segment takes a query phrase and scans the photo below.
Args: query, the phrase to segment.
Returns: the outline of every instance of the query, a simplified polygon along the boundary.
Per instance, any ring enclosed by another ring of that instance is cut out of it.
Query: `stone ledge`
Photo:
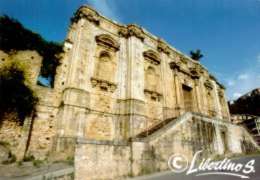
[[[129,144],[129,142],[127,141],[118,141],[102,140],[97,140],[89,139],[81,138],[77,138],[77,139],[76,143],[79,144],[89,144],[104,145],[119,146],[128,146]]]

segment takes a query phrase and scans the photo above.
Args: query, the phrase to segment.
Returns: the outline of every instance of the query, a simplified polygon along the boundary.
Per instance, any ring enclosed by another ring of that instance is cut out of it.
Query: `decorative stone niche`
[[[96,53],[96,59],[94,75],[91,79],[91,83],[93,88],[97,88],[102,91],[114,92],[116,90],[117,86],[115,82],[114,82],[117,65],[116,60],[116,53],[119,49],[120,47],[116,40],[109,35],[105,34],[102,34],[95,37],[95,39],[97,44]]]
[[[154,101],[160,101],[162,96],[162,95],[160,92],[160,66],[159,66],[161,61],[160,60],[159,55],[155,52],[151,50],[148,50],[143,53],[144,58],[145,62],[144,61],[145,69],[145,84],[144,93],[146,97],[147,98]]]

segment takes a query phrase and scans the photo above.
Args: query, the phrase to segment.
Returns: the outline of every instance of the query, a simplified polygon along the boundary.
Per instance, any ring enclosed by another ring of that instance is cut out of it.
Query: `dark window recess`
[[[39,77],[38,75],[37,84],[37,85],[45,87],[51,87],[51,78],[49,77],[50,78],[46,78],[40,75]]]

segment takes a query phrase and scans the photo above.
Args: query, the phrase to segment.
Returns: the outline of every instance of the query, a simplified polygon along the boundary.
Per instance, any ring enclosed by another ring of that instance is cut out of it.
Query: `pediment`
[[[156,52],[151,50],[148,50],[143,53],[144,58],[153,62],[156,64],[160,64],[160,60],[159,56]]]
[[[101,34],[101,35],[96,36],[96,41],[98,45],[105,46],[105,47],[115,49],[113,50],[118,51],[120,46],[119,45],[119,44],[114,38],[109,35],[105,34]]]

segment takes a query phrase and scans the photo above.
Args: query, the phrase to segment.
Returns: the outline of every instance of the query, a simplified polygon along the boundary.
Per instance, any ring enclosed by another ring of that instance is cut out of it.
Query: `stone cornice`
[[[95,38],[98,45],[104,46],[108,48],[112,48],[114,51],[118,51],[120,46],[119,47],[119,43],[113,39],[110,35],[104,34],[102,34],[95,37]]]
[[[190,68],[190,73],[192,78],[195,79],[199,79],[200,78],[200,74],[198,69],[195,67],[194,68]]]
[[[169,63],[171,69],[174,70],[175,69],[180,70],[180,66],[181,66],[179,62],[173,61]]]
[[[157,44],[158,42],[157,49],[159,52],[163,52],[168,55],[171,53],[169,46],[168,47],[167,43],[165,43],[162,39],[158,39]]]
[[[78,22],[79,19],[84,18],[91,22],[96,23],[94,24],[99,25],[100,19],[100,15],[94,10],[88,6],[83,6],[79,8],[72,19],[70,20],[73,22]]]
[[[127,25],[127,27],[122,26],[119,30],[118,33],[121,36],[125,37],[126,38],[130,38],[128,37],[134,36],[142,41],[144,41],[145,38],[143,30],[138,26],[134,24],[131,24]]]
[[[204,85],[207,89],[212,90],[213,88],[213,86],[211,82],[209,81],[211,80],[206,80],[204,83]]]

